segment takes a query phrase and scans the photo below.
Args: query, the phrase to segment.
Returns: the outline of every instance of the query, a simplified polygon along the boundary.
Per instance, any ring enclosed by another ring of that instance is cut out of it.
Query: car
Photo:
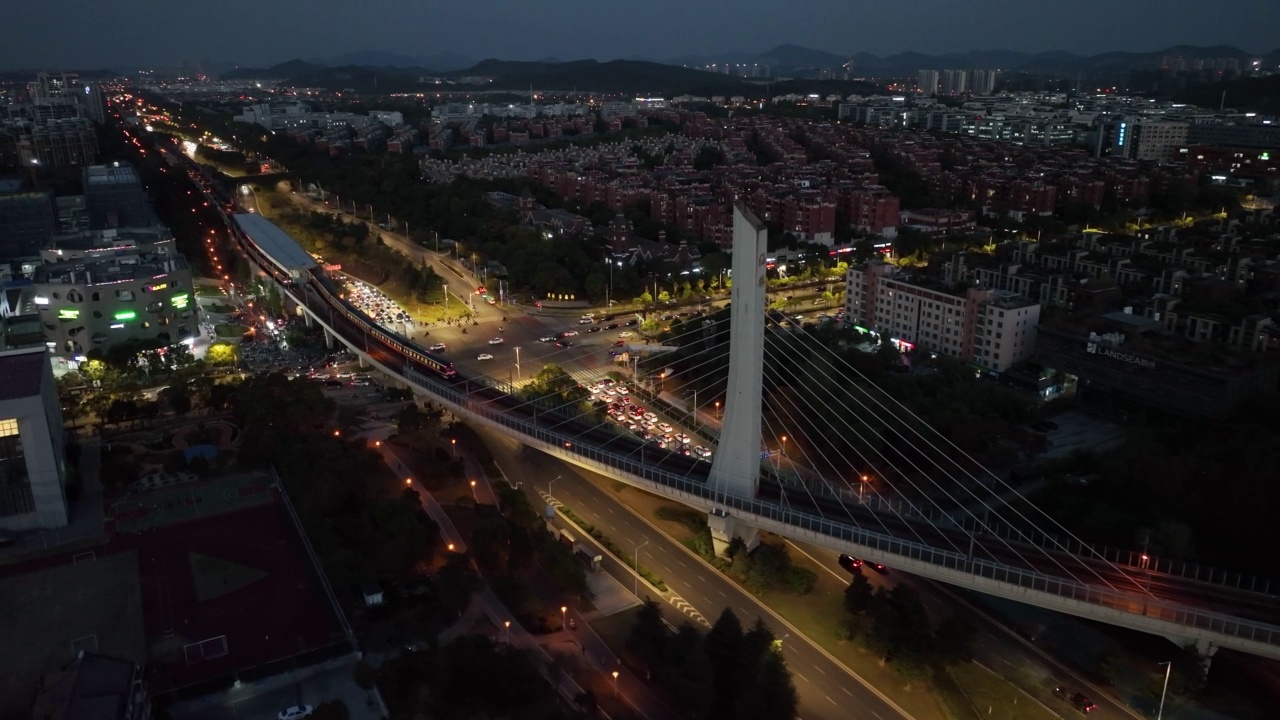
[[[556,338],[553,336],[544,336],[539,338],[539,341],[545,343],[552,343],[556,341]]]
[[[1089,714],[1097,709],[1097,705],[1090,699],[1081,693],[1072,691],[1062,686],[1059,686],[1054,688],[1054,694],[1066,701],[1082,714]]]
[[[633,319],[626,322],[625,326],[629,327],[633,327],[639,325],[639,321],[635,319]]]
[[[608,315],[603,316],[602,320],[606,322],[607,322],[611,321],[615,319],[614,315],[610,314],[606,314]]]
[[[593,326],[589,328],[588,327],[587,332],[590,333],[600,332],[603,329],[599,326]]]
[[[604,329],[608,330],[612,330],[617,329],[622,326],[618,323],[611,323],[606,325]]]
[[[566,349],[572,347],[573,343],[566,340],[555,342],[555,346],[559,348]]]
[[[483,361],[492,360],[494,356],[488,353],[482,353],[477,356],[477,360]]]
[[[613,343],[612,347],[621,347],[625,345],[626,344],[623,340],[618,340]]]
[[[634,333],[627,331],[618,334],[618,338],[629,338],[634,336]]]
[[[675,439],[682,444],[686,445],[692,442],[692,438],[688,435],[683,433],[675,435]]]
[[[659,422],[658,427],[665,433],[669,433],[673,432],[673,427],[669,424],[665,422]]]
[[[838,559],[838,562],[841,567],[852,573],[860,572],[860,569],[863,563],[860,559],[845,554],[841,554]]]
[[[643,417],[647,420],[654,422],[657,422],[657,417],[655,413],[649,412],[644,412]]]
[[[571,329],[560,333],[561,338],[577,336],[579,333],[577,330]]]
[[[483,286],[478,286],[475,292],[475,294],[479,295],[483,295],[487,293],[487,289]]]
[[[618,386],[616,389],[617,394],[622,395],[628,395],[631,391],[625,386]]]
[[[446,351],[447,347],[445,343],[436,343],[428,347],[429,351],[436,352],[442,352]]]
[[[588,324],[594,324],[594,319],[583,317],[577,322],[581,325]]]
[[[310,705],[295,705],[280,711],[277,716],[277,720],[298,720],[310,716],[314,713],[314,707]]]
[[[493,345],[503,344],[506,341],[501,337],[494,337],[488,341],[488,344]]]

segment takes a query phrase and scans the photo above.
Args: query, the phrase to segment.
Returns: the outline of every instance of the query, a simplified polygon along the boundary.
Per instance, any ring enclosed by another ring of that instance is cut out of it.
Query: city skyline
[[[1180,44],[1204,46],[1229,45],[1262,54],[1274,51],[1274,38],[1266,29],[1280,23],[1280,5],[1260,7],[1245,0],[1226,0],[1217,5],[1216,23],[1202,23],[1192,16],[1169,13],[1158,0],[1083,0],[1070,6],[1016,9],[1005,0],[978,0],[960,7],[937,0],[918,0],[909,7],[862,7],[825,0],[809,0],[781,7],[754,0],[733,4],[720,0],[691,7],[669,0],[654,0],[641,15],[613,1],[582,8],[560,0],[534,7],[493,0],[434,8],[384,0],[363,4],[357,14],[348,4],[317,0],[305,15],[285,6],[259,6],[248,17],[239,11],[207,11],[144,0],[118,0],[95,7],[54,0],[50,3],[21,5],[10,13],[11,25],[26,29],[0,49],[0,68],[107,68],[122,70],[204,61],[262,67],[293,58],[311,58],[372,51],[414,56],[444,54],[480,59],[492,57],[512,60],[641,58],[662,61],[686,56],[763,52],[785,42],[838,54],[919,52],[937,54],[987,49],[1033,52],[1063,51],[1084,55],[1120,50],[1152,52]],[[484,28],[484,33],[458,34],[458,27]]]

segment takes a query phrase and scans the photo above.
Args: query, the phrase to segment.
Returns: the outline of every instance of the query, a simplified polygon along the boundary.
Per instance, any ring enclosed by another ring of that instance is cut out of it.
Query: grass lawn
[[[772,592],[757,595],[759,599],[869,684],[882,692],[918,720],[968,720],[988,717],[973,714],[973,704],[960,689],[960,684],[975,678],[975,692],[982,692],[984,707],[1015,707],[1015,697],[1019,713],[1002,715],[996,712],[990,718],[1052,718],[1044,710],[1007,681],[975,665],[962,666],[961,671],[939,681],[916,681],[908,684],[892,667],[881,665],[879,659],[858,644],[847,639],[839,619],[844,618],[843,593],[848,584],[788,546],[793,562],[816,571],[817,581],[813,591],[806,595]],[[700,513],[621,483],[607,483],[601,487],[623,498],[626,505],[642,515],[670,536],[683,543],[693,537],[697,523],[702,521]],[[892,584],[892,574],[884,580],[873,574],[871,582]]]
[[[1010,691],[1011,687],[1009,683],[981,665],[970,663],[951,667],[948,672],[972,707],[971,712],[980,717],[995,720],[1054,720],[1059,717],[1022,693]]]
[[[226,295],[225,291],[219,286],[215,286],[196,284],[194,290],[196,295],[202,297],[221,297]]]
[[[240,338],[249,329],[243,326],[231,324],[219,324],[215,326],[215,333],[218,338],[228,339],[231,338]]]
[[[236,308],[234,306],[215,303],[207,307],[209,312],[217,314],[229,314],[234,313]]]

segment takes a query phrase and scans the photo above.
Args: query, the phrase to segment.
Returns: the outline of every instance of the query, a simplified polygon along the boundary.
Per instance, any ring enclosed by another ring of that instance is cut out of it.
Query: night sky
[[[184,0],[21,0],[7,4],[0,21],[0,68],[67,67],[129,69],[191,61],[231,61],[243,66],[264,66],[294,58],[326,58],[352,52],[373,50],[413,56],[447,52],[471,58],[535,59],[630,58],[661,59],[735,51],[762,52],[784,42],[842,54],[863,51],[883,55],[912,50],[932,54],[980,49],[1035,51],[1059,50],[1090,54],[1116,50],[1153,51],[1177,44],[1230,45],[1261,54],[1280,46],[1280,0],[785,0],[299,0],[217,0],[201,3]]]

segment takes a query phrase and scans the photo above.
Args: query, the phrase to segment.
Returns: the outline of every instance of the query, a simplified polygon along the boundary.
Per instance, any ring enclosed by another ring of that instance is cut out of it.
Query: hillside
[[[736,79],[704,71],[645,61],[617,60],[602,63],[594,60],[583,60],[559,63],[507,61],[488,59],[470,68],[448,74],[456,79],[471,78],[488,78],[492,81],[484,84],[489,88],[527,91],[531,88],[552,91],[578,90],[635,94],[679,94],[701,86],[716,84],[744,85]]]
[[[237,68],[222,74],[221,79],[225,80],[248,79],[287,79],[319,70],[321,66],[298,59],[294,59],[266,68]]]

